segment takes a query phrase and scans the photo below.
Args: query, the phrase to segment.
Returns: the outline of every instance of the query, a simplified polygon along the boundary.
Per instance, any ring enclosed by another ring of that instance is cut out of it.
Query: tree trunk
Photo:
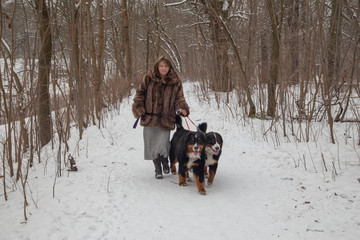
[[[84,87],[83,80],[81,72],[80,61],[81,58],[79,46],[79,6],[76,5],[74,0],[73,6],[72,27],[71,26],[72,32],[72,49],[71,68],[70,87],[69,85],[70,92],[69,101],[71,105],[75,103],[77,114],[77,121],[79,132],[79,138],[82,139],[83,132],[84,106]]]
[[[268,51],[269,53],[268,33],[264,31],[261,33],[260,40],[260,45],[261,51],[260,55],[261,57],[261,80],[260,84],[267,84],[269,80],[269,56]]]
[[[130,44],[130,32],[128,15],[127,2],[127,0],[122,0],[122,8],[123,14],[122,12],[123,25],[124,31],[123,29],[123,34],[125,53],[125,58],[126,76],[126,83],[129,85],[132,79],[132,62]]]
[[[298,35],[299,29],[299,16],[300,0],[295,0],[293,1],[288,1],[288,16],[287,21],[290,32],[290,39],[289,43],[290,49],[290,70],[291,74],[290,79],[293,84],[298,84],[299,82],[299,33]]]
[[[229,62],[228,49],[229,51],[229,41],[226,36],[223,29],[218,21],[214,16],[210,15],[210,24],[211,38],[213,46],[213,74],[211,83],[210,88],[215,91],[225,92],[229,92],[233,89],[233,85],[230,79]]]
[[[322,97],[324,104],[325,109],[327,114],[329,127],[330,129],[331,142],[335,145],[335,140],[333,130],[333,124],[332,109],[331,101],[332,101],[330,89],[331,81],[332,81],[329,72],[329,65],[328,63],[329,59],[329,55],[331,55],[329,46],[331,45],[331,39],[332,31],[330,31],[327,40],[321,28],[319,28],[319,39],[321,50],[321,59],[322,63],[321,68],[321,74],[323,78],[321,82]],[[324,26],[326,23],[322,19],[322,11],[321,10],[325,8],[326,4],[325,0],[319,3],[318,2],[316,8],[320,26]]]
[[[281,28],[284,10],[283,1],[280,1],[281,7],[281,11],[279,16],[276,14],[274,5],[273,0],[266,0],[268,12],[270,17],[270,21],[272,29],[272,35],[273,39],[272,48],[272,52],[270,68],[270,78],[268,84],[268,104],[267,115],[273,118],[275,117],[276,109],[276,90],[278,79],[278,71],[280,59],[280,48],[281,32]]]
[[[146,23],[147,28],[146,33],[146,72],[149,72],[150,70],[150,40],[151,30],[150,25],[151,27],[150,14],[150,10],[149,3],[147,3],[146,6],[146,14],[147,18]]]
[[[249,29],[247,57],[246,68],[247,73],[248,71],[249,76],[253,76],[255,67],[253,63],[254,63],[255,47],[255,38],[257,23],[257,10],[258,6],[256,0],[250,0],[249,3],[249,9],[251,13],[249,17]]]
[[[103,56],[105,44],[105,32],[104,21],[105,23],[104,15],[103,0],[99,0],[98,5],[98,29],[99,33],[98,34],[98,46],[96,58],[97,60],[97,70],[95,78],[95,99],[96,115],[98,120],[100,125],[102,107],[103,103],[102,99],[101,88],[103,81],[104,75],[104,71]]]
[[[154,18],[155,22],[156,32],[155,47],[155,58],[161,57],[160,56],[160,48],[161,50],[160,44],[161,40],[160,33],[160,19],[159,0],[156,0],[154,4],[155,4],[154,14]]]
[[[226,22],[228,21],[229,13],[228,14],[229,9],[223,7],[223,3],[216,1],[206,1],[208,6],[211,10],[209,15],[210,23],[210,33],[211,39],[213,46],[213,67],[212,80],[210,83],[210,88],[215,91],[225,92],[229,92],[233,90],[234,85],[231,79],[229,67],[230,62],[228,53],[230,46],[230,41],[227,36],[226,30],[220,21]]]
[[[45,145],[50,141],[52,136],[51,125],[50,99],[49,88],[49,82],[51,66],[52,48],[52,39],[50,19],[50,15],[45,0],[36,0],[35,3],[36,9],[38,12],[38,18],[40,31],[41,41],[41,45],[39,55],[39,60],[38,89],[38,114],[40,137],[40,143],[41,147]]]
[[[339,65],[340,46],[341,16],[341,0],[332,0],[331,13],[331,19],[330,23],[331,23],[329,35],[329,43],[327,51],[327,77],[324,82],[324,90],[326,97],[325,101],[327,105],[326,107],[328,116],[328,121],[330,129],[331,141],[335,145],[335,139],[333,131],[333,126],[334,120],[332,114],[332,107],[331,102],[332,98],[331,93],[331,88],[336,84],[335,79],[337,78],[336,74],[338,73]]]
[[[96,124],[96,118],[94,112],[96,112],[96,107],[94,101],[96,101],[95,87],[97,74],[98,69],[96,61],[96,52],[94,36],[93,27],[92,15],[91,8],[92,4],[92,0],[86,0],[86,37],[80,45],[81,45],[80,49],[87,50],[87,67],[90,71],[84,74],[87,79],[83,81],[84,94],[84,98],[88,98],[85,105],[86,115],[87,116],[86,123],[89,123],[91,119],[94,126]]]
[[[331,11],[330,29],[329,36],[329,45],[327,54],[328,68],[328,78],[329,88],[333,88],[336,83],[337,75],[339,68],[340,63],[341,31],[341,22],[342,16],[341,18],[342,5],[341,0],[332,0]]]
[[[207,3],[213,15],[221,25],[232,47],[239,65],[238,65],[243,75],[245,83],[245,89],[248,100],[250,106],[250,110],[249,111],[248,116],[253,117],[255,116],[256,112],[256,108],[252,99],[249,81],[244,65],[241,59],[240,54],[237,47],[231,34],[226,26],[225,22],[222,19],[218,14],[216,10],[209,2],[209,0],[206,0],[206,4]]]

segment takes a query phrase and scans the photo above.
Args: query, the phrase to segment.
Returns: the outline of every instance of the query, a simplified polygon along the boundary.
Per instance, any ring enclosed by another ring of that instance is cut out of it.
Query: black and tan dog
[[[188,171],[192,170],[197,187],[199,193],[204,195],[206,194],[205,187],[204,175],[205,161],[205,134],[200,132],[187,131],[183,128],[182,123],[181,117],[177,115],[176,118],[176,125],[177,129],[173,136],[171,141],[170,154],[171,172],[176,175],[176,163],[178,163],[178,168],[179,186],[183,186],[187,185],[186,180],[188,176]]]
[[[205,166],[204,173],[207,178],[208,176],[208,185],[212,185],[213,184],[217,169],[219,160],[222,152],[223,142],[222,136],[218,133],[216,132],[212,132],[206,133],[207,127],[207,123],[203,123],[198,126],[198,127],[202,132],[206,134],[206,141],[205,139],[206,145],[205,149],[206,155]],[[209,175],[208,172],[208,167],[209,169]]]

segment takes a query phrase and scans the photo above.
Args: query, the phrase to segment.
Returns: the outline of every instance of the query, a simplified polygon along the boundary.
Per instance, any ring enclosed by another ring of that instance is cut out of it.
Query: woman
[[[164,57],[160,57],[156,62],[153,70],[144,76],[136,92],[132,109],[135,118],[141,117],[140,125],[144,126],[143,132],[144,146],[144,156],[145,160],[153,160],[155,168],[155,178],[159,179],[163,178],[162,171],[162,167],[165,174],[169,173],[168,159],[170,146],[170,131],[175,128],[175,118],[176,112],[183,116],[189,115],[189,107],[184,98],[182,83],[171,62]]]

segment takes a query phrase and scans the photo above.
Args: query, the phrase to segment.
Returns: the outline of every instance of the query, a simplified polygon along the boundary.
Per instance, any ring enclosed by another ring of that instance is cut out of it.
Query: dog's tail
[[[201,132],[206,133],[207,128],[207,124],[208,123],[204,122],[200,124],[199,123],[198,128]]]
[[[180,116],[178,115],[176,115],[176,125],[177,129],[183,129],[182,122],[182,120]]]

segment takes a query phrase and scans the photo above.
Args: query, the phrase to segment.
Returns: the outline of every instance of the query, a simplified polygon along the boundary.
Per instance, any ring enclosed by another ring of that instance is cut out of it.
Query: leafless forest
[[[5,178],[12,178],[26,185],[27,173],[21,169],[29,169],[34,161],[41,161],[41,148],[55,139],[59,140],[60,148],[68,149],[67,142],[71,126],[76,126],[80,137],[88,125],[101,125],[104,119],[104,112],[117,109],[118,105],[139,82],[143,74],[150,70],[155,59],[162,55],[170,57],[184,81],[200,81],[202,96],[237,93],[236,109],[243,118],[258,118],[281,123],[284,135],[297,135],[298,141],[310,141],[310,126],[313,122],[325,121],[329,128],[330,141],[334,143],[333,122],[352,122],[360,132],[359,113],[360,77],[360,0],[226,0],[141,0],[137,1],[115,0],[47,0],[2,0],[0,7],[0,104],[1,139],[0,146],[1,167],[0,176],[4,182],[4,193],[6,199]],[[288,130],[297,124],[305,125],[303,135]],[[67,155],[58,152],[59,165],[66,161]]]

